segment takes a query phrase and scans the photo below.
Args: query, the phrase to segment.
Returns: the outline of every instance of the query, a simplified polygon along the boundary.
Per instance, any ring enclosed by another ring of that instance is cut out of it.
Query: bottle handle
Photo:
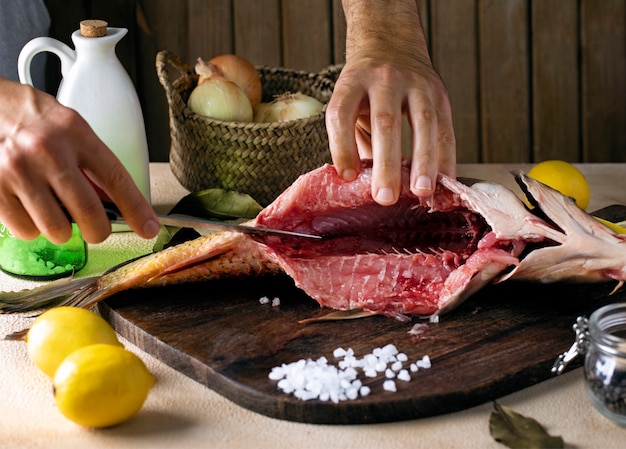
[[[53,53],[58,56],[61,62],[61,73],[63,78],[66,78],[76,58],[76,52],[65,44],[55,39],[47,37],[37,37],[28,42],[22,49],[18,58],[18,75],[21,83],[26,84],[33,85],[30,68],[32,60],[36,54],[46,51]]]

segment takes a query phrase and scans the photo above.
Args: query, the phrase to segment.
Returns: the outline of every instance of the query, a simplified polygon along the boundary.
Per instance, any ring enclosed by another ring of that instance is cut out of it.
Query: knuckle
[[[384,65],[379,67],[377,75],[378,79],[385,85],[391,86],[395,86],[399,84],[404,84],[406,76],[402,70],[395,66],[388,65]]]
[[[377,113],[371,118],[372,126],[382,132],[389,132],[394,130],[401,126],[401,118],[400,114],[395,114],[391,112],[387,111],[382,111]]]
[[[439,134],[439,139],[442,144],[443,145],[449,147],[455,147],[456,145],[456,138],[454,132],[449,130],[442,130]]]
[[[418,122],[428,123],[432,123],[436,121],[437,114],[434,108],[427,106],[423,106],[418,112],[415,117]]]
[[[66,127],[74,125],[75,126],[85,121],[78,112],[71,108],[59,105],[53,109],[54,111],[55,121],[62,124]]]
[[[107,172],[107,180],[109,185],[117,185],[126,184],[128,181],[128,174],[125,168],[120,164],[115,164],[111,166]]]
[[[70,238],[71,234],[71,228],[68,223],[58,222],[46,222],[42,227],[42,233],[52,240],[52,241],[65,242]]]
[[[340,103],[334,102],[331,100],[327,106],[325,114],[326,121],[330,123],[337,124],[346,121],[345,116],[344,109]]]
[[[12,152],[12,160],[17,161],[23,159],[36,157],[37,158],[45,157],[46,150],[51,146],[47,135],[36,128],[30,127],[28,128],[22,129],[16,137],[14,142],[16,151]]]
[[[353,100],[347,97],[344,97],[339,93],[335,91],[326,107],[325,114],[325,119],[327,124],[341,127],[346,126],[353,126],[356,119],[353,115],[352,108],[353,110],[354,105],[348,104]]]
[[[100,218],[102,211],[102,203],[99,201],[90,201],[84,202],[80,205],[80,211],[82,216],[88,218],[86,219],[91,219]]]

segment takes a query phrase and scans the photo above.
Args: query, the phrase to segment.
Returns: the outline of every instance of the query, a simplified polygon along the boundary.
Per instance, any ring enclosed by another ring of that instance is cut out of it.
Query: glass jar
[[[0,223],[0,269],[9,274],[35,280],[50,280],[64,277],[80,270],[87,264],[87,246],[77,225],[72,223],[72,236],[68,241],[60,245],[54,244],[42,236],[28,241],[19,239],[12,235],[6,227]]]
[[[588,331],[589,345],[586,352],[584,368],[585,384],[585,390],[593,405],[606,417],[621,425],[626,427],[626,303],[617,303],[600,308],[592,313],[588,321]]]

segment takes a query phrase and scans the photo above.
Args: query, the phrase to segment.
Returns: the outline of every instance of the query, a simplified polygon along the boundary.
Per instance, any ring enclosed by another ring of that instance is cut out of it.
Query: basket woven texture
[[[284,122],[260,123],[231,122],[211,119],[194,113],[186,106],[189,95],[198,82],[194,68],[169,51],[162,51],[157,54],[156,63],[157,74],[166,94],[169,106],[171,142],[170,155],[170,166],[175,176],[182,185],[192,192],[213,188],[220,188],[248,194],[263,206],[269,204],[299,176],[331,161],[323,112],[312,117]],[[263,87],[263,101],[271,101],[275,95],[287,92],[301,92],[317,99],[326,104],[330,98],[335,80],[324,75],[281,68],[257,67]],[[172,68],[176,69],[178,78],[171,80]]]

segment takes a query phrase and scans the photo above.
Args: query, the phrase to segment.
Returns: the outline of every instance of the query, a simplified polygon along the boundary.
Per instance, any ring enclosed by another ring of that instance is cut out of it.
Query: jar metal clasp
[[[557,375],[561,374],[565,369],[567,365],[579,355],[584,355],[587,351],[589,347],[589,335],[588,318],[580,315],[572,327],[575,333],[575,341],[567,351],[559,355],[555,361],[551,369],[551,372]]]

